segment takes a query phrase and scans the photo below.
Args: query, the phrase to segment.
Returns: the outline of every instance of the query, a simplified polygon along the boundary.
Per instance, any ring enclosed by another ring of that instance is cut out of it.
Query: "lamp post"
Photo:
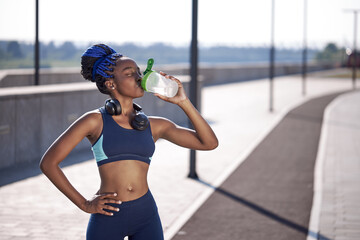
[[[190,99],[193,104],[195,108],[198,108],[198,82],[197,78],[198,70],[198,47],[197,36],[198,14],[198,0],[193,0],[192,3],[192,29],[191,52],[191,66],[190,73],[191,77],[190,88]],[[190,150],[190,170],[188,176],[190,178],[194,179],[198,179],[198,176],[196,170],[196,151],[194,150]]]
[[[271,37],[270,56],[269,77],[270,82],[270,86],[269,111],[272,112],[273,112],[273,86],[274,68],[275,53],[274,40],[274,21],[275,15],[274,17],[275,0],[272,0],[271,19]]]
[[[302,63],[302,95],[305,96],[306,94],[306,82],[307,64],[307,0],[304,0],[304,17],[303,36],[303,44]]]
[[[354,34],[353,51],[353,56],[354,56],[352,64],[352,81],[353,89],[356,89],[356,75],[357,57],[357,43],[356,45],[357,39],[357,13],[360,12],[360,9],[352,9],[350,10],[344,10],[347,12],[352,12],[354,15]]]
[[[352,77],[353,85],[353,89],[357,88],[356,87],[356,74],[357,58],[357,49],[356,45],[357,39],[357,11],[354,11],[354,56],[353,73],[353,79]]]
[[[34,83],[35,85],[39,85],[39,65],[40,60],[39,47],[39,0],[35,0],[35,12],[36,10],[35,17],[35,43],[34,52],[35,60],[34,58],[35,63],[34,66],[35,70]]]

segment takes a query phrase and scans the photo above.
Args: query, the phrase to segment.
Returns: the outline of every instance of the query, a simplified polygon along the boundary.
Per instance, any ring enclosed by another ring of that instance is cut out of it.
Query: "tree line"
[[[147,46],[143,46],[132,43],[125,43],[121,44],[111,43],[107,43],[111,46],[118,52],[124,55],[129,56],[141,64],[146,64],[147,58],[154,58],[157,64],[189,63],[190,53],[189,47],[177,47],[162,43],[157,43]],[[199,63],[248,63],[269,62],[269,47],[241,47],[219,46],[213,46],[211,47],[200,47],[199,52]],[[80,47],[71,41],[67,41],[57,45],[53,42],[46,43],[40,42],[40,64],[42,68],[51,67],[76,67],[80,66],[80,57],[87,47],[93,43]],[[34,56],[34,44],[18,41],[0,41],[0,69],[13,68],[32,68]],[[308,49],[307,57],[308,61],[323,60],[339,61],[339,56],[343,56],[344,49],[339,48],[334,44],[330,42],[323,50],[313,49]],[[302,49],[288,48],[276,48],[275,62],[290,62],[294,63],[302,61]]]

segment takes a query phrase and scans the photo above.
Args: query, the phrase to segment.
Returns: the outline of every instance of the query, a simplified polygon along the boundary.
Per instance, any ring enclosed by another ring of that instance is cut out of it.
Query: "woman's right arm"
[[[59,190],[77,206],[82,210],[89,213],[101,213],[107,215],[111,215],[113,214],[103,210],[106,209],[117,211],[117,209],[111,206],[104,204],[107,203],[120,203],[114,199],[117,193],[110,193],[98,195],[91,200],[85,199],[73,186],[69,181],[59,166],[59,163],[64,160],[74,147],[78,144],[86,137],[91,137],[99,126],[102,122],[101,117],[98,113],[87,113],[81,117],[76,121],[51,145],[43,156],[40,162],[40,168],[42,171]]]

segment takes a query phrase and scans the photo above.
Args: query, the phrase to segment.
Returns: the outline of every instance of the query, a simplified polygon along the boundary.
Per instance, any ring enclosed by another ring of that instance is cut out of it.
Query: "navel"
[[[132,192],[133,191],[133,187],[130,185],[127,187],[127,191]]]

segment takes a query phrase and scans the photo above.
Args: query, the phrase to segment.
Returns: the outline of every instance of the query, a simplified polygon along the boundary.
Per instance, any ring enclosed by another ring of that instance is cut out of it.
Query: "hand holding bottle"
[[[170,80],[177,84],[178,88],[176,95],[172,97],[168,97],[160,94],[159,93],[155,93],[154,95],[163,100],[174,104],[179,104],[184,101],[188,99],[186,95],[185,91],[182,84],[180,80],[172,76],[166,74],[162,72],[160,72],[161,75],[169,80]]]
[[[169,77],[168,78],[166,74],[161,74],[151,69],[154,62],[153,58],[148,60],[147,68],[144,73],[144,77],[142,78],[141,85],[144,90],[148,92],[156,93],[170,98],[175,96],[177,94],[178,90],[178,83]]]

